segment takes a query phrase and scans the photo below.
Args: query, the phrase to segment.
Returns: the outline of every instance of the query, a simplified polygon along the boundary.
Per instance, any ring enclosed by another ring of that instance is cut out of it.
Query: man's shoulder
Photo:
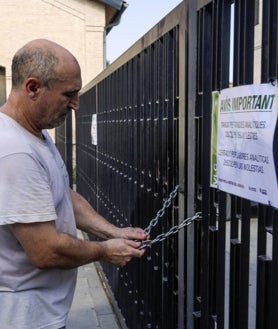
[[[17,127],[17,126],[12,124],[9,120],[4,117],[0,117],[0,157],[1,157],[15,153],[31,153],[31,149],[29,144],[27,140]]]

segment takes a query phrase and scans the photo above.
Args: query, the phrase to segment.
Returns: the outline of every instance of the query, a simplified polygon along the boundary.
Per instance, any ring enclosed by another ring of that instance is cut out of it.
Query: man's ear
[[[26,90],[28,94],[31,99],[36,100],[42,86],[40,81],[38,78],[34,77],[30,77],[26,80],[25,85],[25,90]]]

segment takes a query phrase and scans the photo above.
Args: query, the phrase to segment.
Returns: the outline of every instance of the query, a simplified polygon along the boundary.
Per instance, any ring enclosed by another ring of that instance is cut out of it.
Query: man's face
[[[78,110],[79,104],[79,98],[78,93],[81,88],[82,84],[81,79],[80,72],[79,68],[68,70],[67,74],[61,79],[56,79],[51,81],[49,87],[43,87],[40,99],[39,108],[39,124],[41,129],[49,129],[57,127],[61,125],[65,120],[67,114],[72,110]]]

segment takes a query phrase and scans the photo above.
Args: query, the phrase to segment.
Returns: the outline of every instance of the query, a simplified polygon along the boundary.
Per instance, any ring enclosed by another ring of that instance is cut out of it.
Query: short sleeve
[[[29,154],[25,153],[21,153],[17,154],[11,154],[0,159],[0,225],[19,223],[43,222],[57,219],[56,213],[46,172],[39,162]]]

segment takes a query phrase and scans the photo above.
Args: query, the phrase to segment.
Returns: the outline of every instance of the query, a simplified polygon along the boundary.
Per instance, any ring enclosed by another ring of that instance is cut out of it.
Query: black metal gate
[[[74,146],[73,141],[73,135],[72,128],[73,130],[72,119],[72,113],[70,113],[69,115],[68,113],[66,120],[62,126],[58,127],[55,131],[55,143],[63,159],[66,164],[69,177],[70,186],[72,187],[74,182],[73,175],[73,164],[74,160],[73,155],[73,150]]]
[[[101,264],[116,299],[127,327],[131,329],[142,328],[157,328],[161,329],[186,328],[272,329],[277,328],[278,314],[278,222],[276,209],[215,190],[210,187],[210,148],[212,91],[229,87],[253,83],[255,70],[259,66],[254,64],[254,39],[257,20],[262,22],[260,71],[262,83],[277,77],[277,35],[278,5],[276,0],[237,0],[233,1],[223,0],[189,0],[182,3],[123,55],[83,89],[76,120],[77,174],[77,188],[105,218],[119,226],[133,225],[145,228],[178,183],[180,192],[151,233],[152,238],[161,233],[167,231],[198,212],[203,216],[163,241],[154,244],[143,259],[133,261],[124,268]],[[91,143],[92,114],[96,114],[97,130],[97,143]],[[258,15],[258,7],[262,5],[262,16]]]

